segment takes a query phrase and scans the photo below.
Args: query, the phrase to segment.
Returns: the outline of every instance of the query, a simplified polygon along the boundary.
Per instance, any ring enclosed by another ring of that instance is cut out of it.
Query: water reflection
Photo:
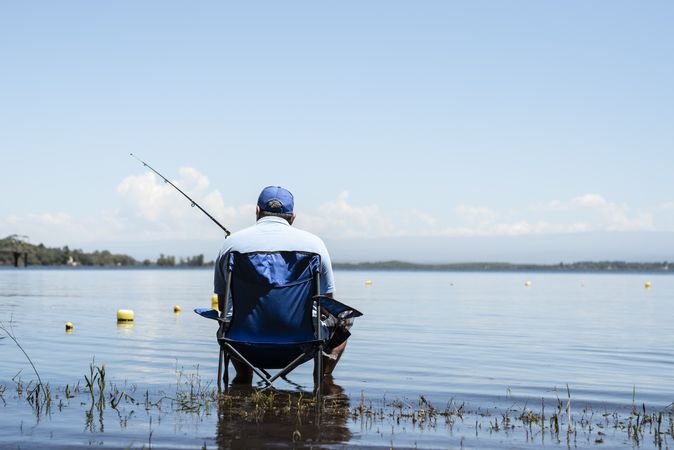
[[[317,406],[312,395],[305,392],[276,390],[260,391],[249,386],[243,387],[234,386],[230,387],[231,402],[221,402],[218,409],[218,419],[215,439],[219,449],[262,448],[292,446],[298,448],[309,446],[313,448],[329,447],[350,441],[352,434],[347,425],[349,414],[349,400],[342,387],[336,384],[331,377],[326,377],[323,384],[323,399],[322,406]]]
[[[117,322],[117,334],[120,335],[132,335],[133,333],[133,322]]]

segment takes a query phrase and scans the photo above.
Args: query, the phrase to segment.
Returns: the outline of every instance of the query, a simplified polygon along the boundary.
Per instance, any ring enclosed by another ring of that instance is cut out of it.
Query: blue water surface
[[[571,394],[575,404],[601,408],[627,408],[635,402],[663,408],[674,402],[674,277],[670,275],[615,273],[547,273],[336,271],[337,298],[366,314],[355,322],[346,352],[335,372],[335,381],[351,399],[404,399],[415,402],[420,395],[442,406],[454,398],[478,410],[519,403],[554,402]],[[105,365],[109,381],[157,389],[168,388],[175,383],[177,370],[198,371],[204,378],[214,380],[217,369],[216,323],[193,314],[192,308],[210,306],[213,273],[205,269],[130,269],[6,269],[0,270],[0,321],[12,325],[14,333],[39,370],[41,377],[54,386],[80,382],[92,361]],[[0,383],[12,384],[12,378],[34,379],[25,357],[9,339],[0,339]],[[310,390],[312,381],[310,363],[293,372],[290,380]],[[133,309],[136,317],[132,326],[117,325],[116,310]],[[354,430],[353,438],[364,445],[376,436]],[[73,322],[75,331],[66,334],[63,324]],[[173,305],[181,305],[182,313],[174,314]],[[0,417],[0,427],[12,422]],[[281,388],[297,389],[288,383]],[[652,288],[643,287],[650,280]]]

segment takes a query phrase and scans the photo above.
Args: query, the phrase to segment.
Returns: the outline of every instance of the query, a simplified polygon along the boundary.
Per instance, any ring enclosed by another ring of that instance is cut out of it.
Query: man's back
[[[330,256],[322,240],[309,232],[292,227],[287,220],[280,217],[266,216],[259,219],[256,224],[234,234],[226,240],[216,262],[215,279],[215,293],[220,294],[225,293],[226,267],[226,257],[229,252],[236,251],[243,253],[270,251],[301,251],[315,253],[321,255],[321,293],[325,294],[334,292],[334,277],[332,272]]]

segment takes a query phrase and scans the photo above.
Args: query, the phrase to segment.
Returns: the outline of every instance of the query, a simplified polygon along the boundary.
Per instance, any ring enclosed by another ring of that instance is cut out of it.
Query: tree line
[[[52,266],[151,266],[168,267],[175,266],[198,267],[212,265],[214,262],[205,262],[203,254],[178,259],[174,256],[161,254],[155,261],[148,259],[140,261],[126,254],[116,254],[107,250],[88,252],[78,249],[71,249],[67,246],[61,247],[47,247],[42,243],[35,245],[29,243],[20,236],[13,235],[0,239],[0,265],[13,265],[17,262],[16,255],[20,256],[21,265]]]
[[[67,246],[61,247],[47,247],[41,243],[37,245],[30,244],[25,236],[12,235],[0,240],[0,265],[14,265],[19,254],[20,265],[57,266],[144,266],[167,267],[194,267],[213,266],[213,261],[206,262],[203,254],[180,258],[162,253],[156,260],[145,259],[140,261],[128,255],[111,253],[107,250],[88,252],[78,249],[71,249]],[[434,264],[422,264],[399,261],[383,261],[381,262],[347,263],[333,263],[334,269],[353,270],[420,270],[443,271],[545,271],[550,272],[635,271],[654,272],[652,271],[674,272],[674,263],[666,261],[658,262],[592,261],[551,264],[517,264],[493,262]]]
[[[176,257],[169,255],[160,254],[160,257],[156,260],[155,265],[164,267],[177,266],[199,267],[203,266],[212,265],[214,262],[205,263],[203,254],[196,255],[191,257],[181,258],[176,262]],[[147,259],[143,261],[143,265],[147,266],[153,264],[150,260]]]

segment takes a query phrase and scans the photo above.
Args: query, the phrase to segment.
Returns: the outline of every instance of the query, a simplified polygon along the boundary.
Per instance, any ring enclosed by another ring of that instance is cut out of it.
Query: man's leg
[[[346,346],[347,341],[345,341],[333,349],[329,356],[323,356],[324,375],[331,375],[341,356]]]
[[[252,382],[253,372],[251,368],[245,364],[236,360],[237,359],[231,359],[232,363],[236,371],[236,375],[232,382],[232,383],[237,384],[251,384]]]

